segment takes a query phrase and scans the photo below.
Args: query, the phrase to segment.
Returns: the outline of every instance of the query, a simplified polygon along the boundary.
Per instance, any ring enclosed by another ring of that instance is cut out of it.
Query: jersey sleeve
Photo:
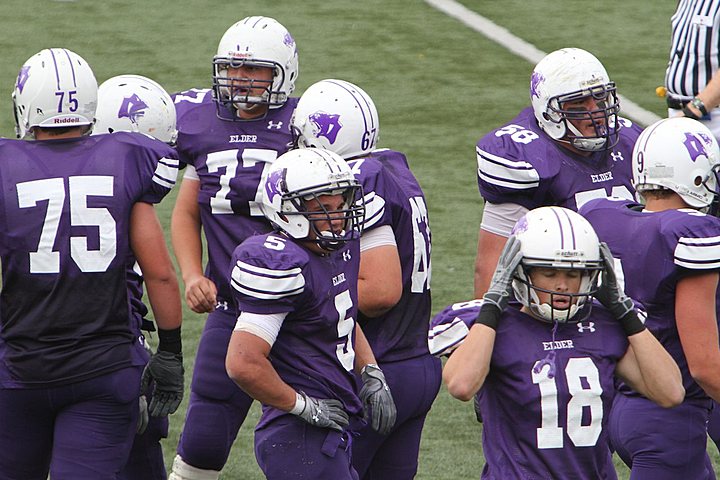
[[[472,301],[456,303],[445,308],[431,319],[428,335],[428,346],[431,354],[437,356],[448,356],[463,342],[479,313],[482,300],[478,299]]]
[[[306,278],[303,270],[307,264],[307,253],[296,247],[292,242],[274,235],[262,235],[249,238],[235,249],[232,260],[230,278],[233,295],[239,311],[263,314],[289,312],[295,309],[295,303],[306,288]]]
[[[116,132],[112,134],[127,149],[128,161],[131,166],[128,170],[133,173],[135,178],[126,178],[126,188],[134,190],[139,183],[140,188],[135,201],[157,204],[171,191],[177,180],[179,161],[176,151],[166,144],[147,135],[131,132]]]
[[[363,231],[368,231],[384,225],[388,225],[392,226],[392,221],[390,209],[386,207],[387,191],[390,180],[389,176],[382,174],[382,166],[378,160],[365,158],[348,162],[356,173],[356,179],[362,183],[365,207],[365,216],[363,224]]]
[[[543,197],[546,185],[550,183],[557,172],[559,162],[555,162],[553,158],[546,157],[545,140],[536,133],[517,125],[511,124],[496,130],[483,137],[476,145],[477,173],[479,191],[484,200],[495,204],[512,203],[520,205],[528,209],[532,209],[547,203]]]
[[[683,228],[675,233],[675,244],[673,250],[673,261],[678,267],[689,270],[711,271],[720,269],[720,219],[707,215],[699,215],[691,213],[684,217]]]

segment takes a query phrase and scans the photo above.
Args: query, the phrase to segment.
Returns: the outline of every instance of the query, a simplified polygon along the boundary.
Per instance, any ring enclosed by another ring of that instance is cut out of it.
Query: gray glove
[[[159,350],[151,358],[143,373],[141,387],[141,393],[147,393],[150,383],[154,381],[155,387],[149,407],[149,414],[156,417],[166,416],[175,412],[182,401],[184,390],[184,375],[183,358],[181,353],[175,353]]]
[[[595,296],[600,303],[608,309],[617,320],[621,319],[630,312],[634,310],[634,303],[631,298],[627,296],[622,288],[618,283],[615,271],[614,259],[610,250],[606,243],[600,242],[600,253],[604,266],[602,277],[602,283]]]
[[[382,435],[388,434],[394,426],[397,414],[396,407],[382,370],[377,365],[369,364],[363,368],[361,375],[363,383],[359,396],[364,406],[364,414],[365,420],[371,419],[371,427],[376,431]]]
[[[136,432],[138,435],[142,435],[145,431],[148,425],[149,421],[149,417],[147,400],[145,395],[140,395],[139,400],[139,414]]]
[[[499,257],[497,265],[488,290],[483,297],[484,303],[495,305],[502,312],[507,305],[512,289],[512,281],[516,270],[522,260],[521,243],[513,234],[508,239]]]
[[[300,411],[296,413],[292,411],[290,413],[297,415],[311,425],[323,428],[328,428],[342,432],[344,428],[349,425],[349,417],[342,404],[339,400],[333,399],[319,399],[311,397],[300,391],[298,395],[302,396],[305,402],[304,407]]]

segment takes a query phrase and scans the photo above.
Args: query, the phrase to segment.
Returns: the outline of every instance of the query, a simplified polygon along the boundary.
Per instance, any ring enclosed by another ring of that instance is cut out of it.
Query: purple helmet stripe
[[[574,225],[567,211],[563,211],[563,215],[566,217],[569,224],[571,237],[572,239],[572,246],[573,250],[578,248],[575,234],[574,229]]]
[[[564,244],[565,238],[563,226],[562,222],[560,218],[556,209],[552,208],[551,210],[555,216],[559,226],[561,237],[561,244],[560,248],[563,249],[565,248]]]
[[[55,55],[54,49],[50,49],[51,57],[52,55],[56,75],[56,79],[57,89],[60,90],[60,84],[59,71],[56,58]]]
[[[359,99],[347,85],[345,82],[332,80],[328,82],[339,86],[348,92],[353,98],[358,106],[359,106],[363,116],[364,124],[366,130],[368,130],[368,115],[370,118],[371,128],[377,127],[374,124],[374,118],[369,114],[370,110],[369,105],[366,99],[362,98],[362,103]],[[363,103],[366,106],[363,109]]]
[[[77,85],[76,78],[73,64],[72,59],[68,51],[69,50],[63,49],[63,51],[67,57],[71,69],[73,80],[73,85],[76,89]]]

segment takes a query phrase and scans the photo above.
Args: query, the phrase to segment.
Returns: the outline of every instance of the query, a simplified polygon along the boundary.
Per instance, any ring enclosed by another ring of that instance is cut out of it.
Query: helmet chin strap
[[[566,120],[566,126],[576,137],[568,137],[568,143],[580,150],[593,152],[603,150],[607,142],[607,138],[585,138],[579,130],[570,122]]]

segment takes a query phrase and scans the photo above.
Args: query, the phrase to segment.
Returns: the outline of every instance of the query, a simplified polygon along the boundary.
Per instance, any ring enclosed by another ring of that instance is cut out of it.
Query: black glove
[[[145,395],[140,395],[139,400],[139,414],[136,432],[138,435],[142,435],[145,431],[148,425],[149,421],[149,417],[147,400]]]
[[[480,407],[480,399],[479,392],[474,395],[473,403],[474,411],[476,416],[476,420],[480,423],[483,423],[482,415]]]
[[[610,250],[606,243],[600,242],[600,254],[603,261],[603,265],[602,282],[595,296],[600,303],[607,308],[616,319],[620,321],[627,335],[631,335],[639,332],[645,329],[644,325],[640,320],[637,314],[633,300],[625,294],[623,288],[619,285],[615,271],[614,259]]]
[[[377,365],[369,364],[363,368],[361,375],[363,383],[359,396],[364,406],[364,414],[365,420],[371,419],[371,427],[376,431],[382,435],[388,434],[394,426],[397,414],[396,407],[382,370]]]
[[[184,390],[184,375],[183,358],[181,353],[172,353],[167,351],[159,350],[151,358],[143,373],[141,388],[141,393],[146,393],[151,382],[154,381],[155,387],[149,407],[149,414],[156,417],[166,416],[175,412],[182,401]]]
[[[349,425],[349,417],[342,404],[339,400],[333,399],[319,399],[311,397],[303,392],[299,392],[296,405],[290,413],[298,416],[311,425],[323,428],[328,428],[342,432],[344,428]]]

